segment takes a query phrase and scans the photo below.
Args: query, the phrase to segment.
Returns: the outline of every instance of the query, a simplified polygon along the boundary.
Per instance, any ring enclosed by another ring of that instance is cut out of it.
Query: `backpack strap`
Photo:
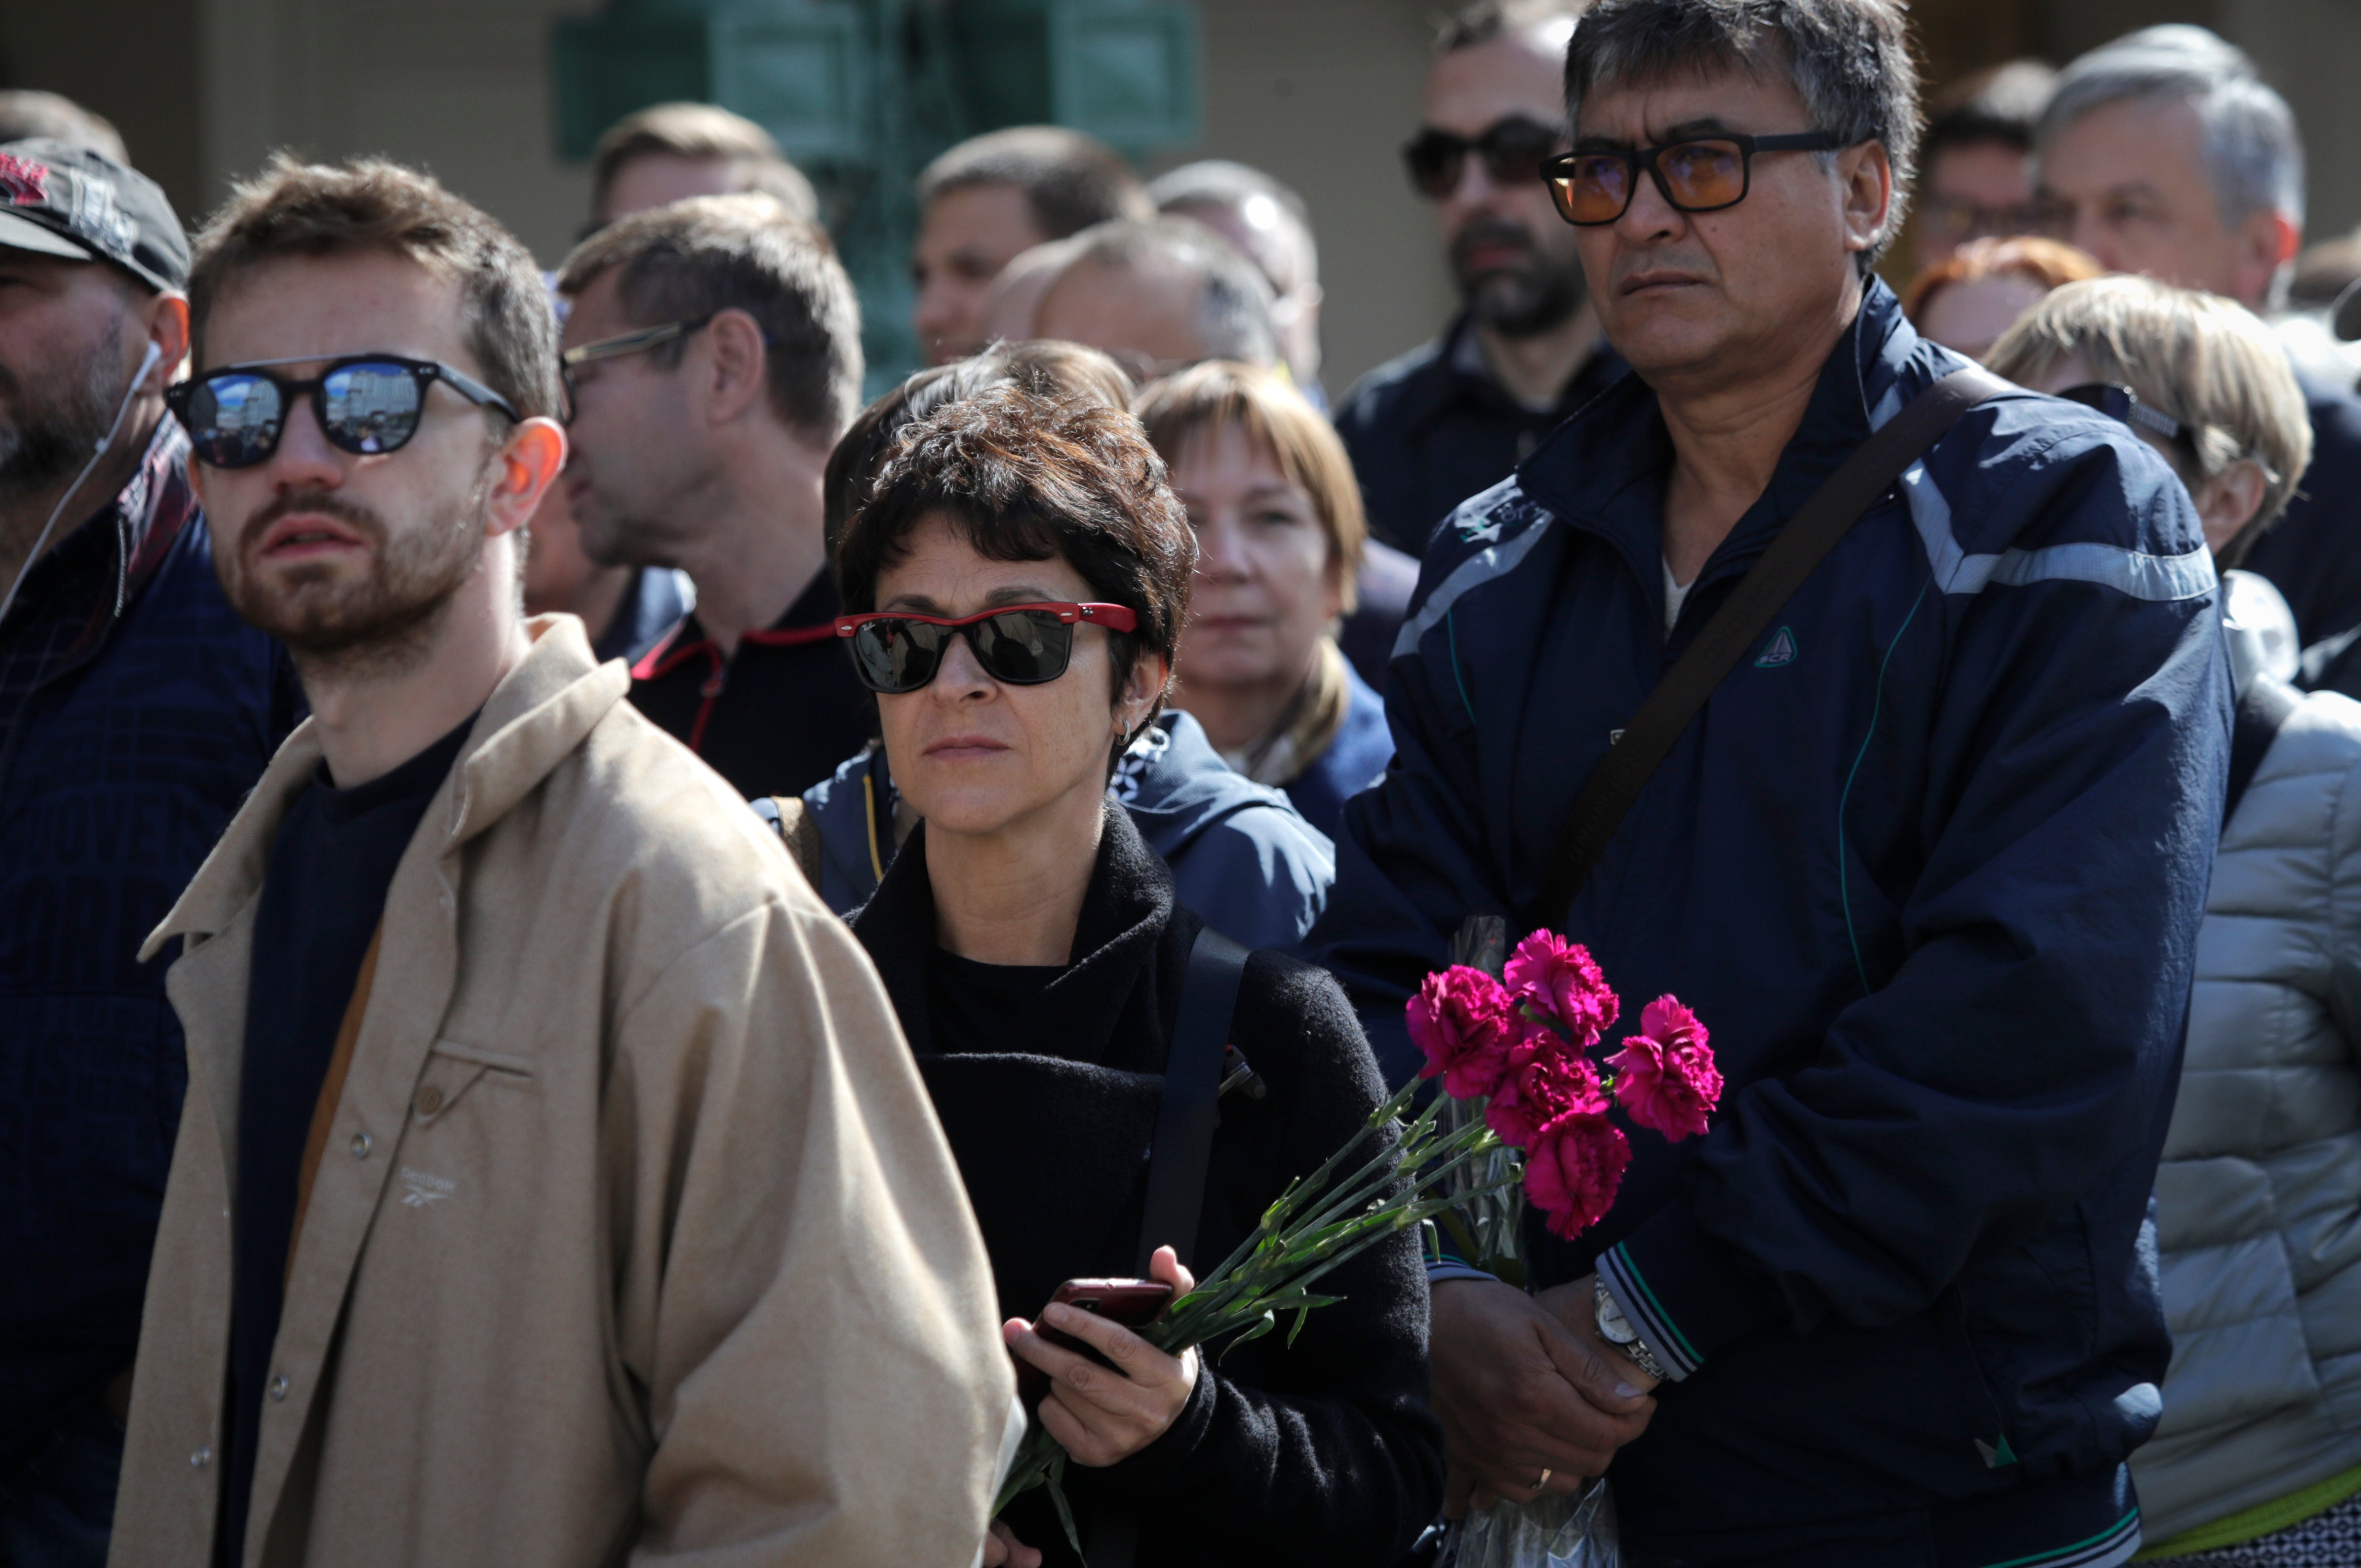
[[[1164,1092],[1153,1137],[1136,1270],[1144,1278],[1156,1246],[1170,1244],[1185,1266],[1191,1261],[1206,1183],[1212,1139],[1219,1120],[1216,1106],[1224,1058],[1248,951],[1207,926],[1202,926],[1191,948],[1177,1024],[1167,1049]]]
[[[298,1172],[296,1200],[282,1283],[291,1280],[292,1266],[316,1175],[338,1106],[370,996],[382,940],[383,921],[380,917],[357,973],[355,985],[343,1015],[311,1119]]]
[[[1852,524],[1969,409],[2013,386],[1981,367],[1968,367],[1938,379],[1868,438],[1804,503],[1656,686],[1587,780],[1569,813],[1541,894],[1524,912],[1527,928],[1557,928],[1641,790],[1726,675]]]
[[[773,795],[753,798],[749,805],[775,831],[808,882],[817,888],[820,878],[821,847],[818,827],[798,795]]]
[[[2223,823],[2225,830],[2239,803],[2279,733],[2301,705],[2301,694],[2290,685],[2267,674],[2257,674],[2236,705]]]
[[[1185,1266],[1194,1253],[1208,1173],[1224,1051],[1249,951],[1202,924],[1190,955],[1179,1015],[1167,1050],[1164,1093],[1153,1138],[1135,1273],[1145,1278],[1156,1247],[1171,1244]],[[1129,1508],[1111,1503],[1095,1510],[1085,1552],[1085,1568],[1132,1568],[1138,1550],[1138,1518]]]

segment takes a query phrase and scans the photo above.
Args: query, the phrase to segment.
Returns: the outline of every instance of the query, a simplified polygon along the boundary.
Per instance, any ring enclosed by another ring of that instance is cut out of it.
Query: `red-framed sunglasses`
[[[932,682],[952,638],[964,637],[985,672],[1001,683],[1018,685],[1045,684],[1063,675],[1070,663],[1074,626],[1086,621],[1120,633],[1136,630],[1137,614],[1124,606],[1104,603],[1040,602],[1000,607],[964,618],[952,619],[900,612],[876,612],[840,616],[834,623],[838,636],[850,639],[856,670],[868,688],[884,695],[903,695],[921,690]]]

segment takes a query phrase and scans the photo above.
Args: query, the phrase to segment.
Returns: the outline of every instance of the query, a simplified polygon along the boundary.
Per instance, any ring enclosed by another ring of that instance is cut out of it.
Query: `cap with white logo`
[[[80,259],[98,259],[115,263],[158,291],[180,291],[186,287],[191,258],[187,237],[163,192],[151,180],[94,151],[48,138],[31,138],[0,145],[0,247]]]

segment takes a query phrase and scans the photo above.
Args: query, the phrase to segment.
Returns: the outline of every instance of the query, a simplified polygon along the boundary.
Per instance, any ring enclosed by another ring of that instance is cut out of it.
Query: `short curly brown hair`
[[[947,404],[903,430],[868,496],[836,542],[832,562],[842,606],[851,614],[874,609],[879,576],[906,553],[908,538],[928,518],[943,515],[983,556],[1003,561],[1065,560],[1080,573],[1098,599],[1129,608],[1138,619],[1136,632],[1111,634],[1115,692],[1120,693],[1142,652],[1172,659],[1185,620],[1197,552],[1193,530],[1168,482],[1166,469],[1138,422],[1126,412],[1083,400],[1052,400],[1004,385]]]

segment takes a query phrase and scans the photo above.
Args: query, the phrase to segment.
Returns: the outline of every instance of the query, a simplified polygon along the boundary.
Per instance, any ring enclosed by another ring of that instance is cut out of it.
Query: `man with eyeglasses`
[[[2223,295],[2261,313],[2280,307],[2301,241],[2306,200],[2304,151],[2300,128],[2289,105],[2244,51],[2201,27],[2168,25],[2141,29],[2081,56],[2066,67],[2038,127],[2036,153],[2039,208],[2045,231],[2086,249],[2106,268]],[[2256,541],[2243,565],[2270,580],[2287,598],[2307,645],[2361,628],[2361,405],[2348,375],[2332,381],[2300,362],[2297,372],[2314,427],[2313,462],[2280,519]]]
[[[1977,74],[1954,86],[1932,105],[1922,148],[1914,265],[1922,269],[1949,259],[1961,245],[1978,238],[2029,234],[2037,228],[2030,164],[2034,130],[2057,77],[2056,70],[2038,60],[2019,59]]]
[[[634,666],[633,702],[749,797],[799,795],[868,740],[871,707],[834,635],[835,587],[826,569],[822,473],[835,440],[858,408],[862,368],[858,302],[826,236],[763,195],[700,197],[630,216],[585,241],[564,263],[558,288],[569,299],[563,353],[573,449],[565,481],[584,551],[595,563],[678,567],[696,587],[695,610]]]
[[[2102,411],[2004,387],[1916,333],[1871,267],[1898,225],[1916,148],[1916,81],[1900,0],[1599,0],[1575,29],[1565,69],[1574,151],[1545,165],[1607,332],[1634,372],[1561,426],[1506,482],[1467,501],[1435,535],[1390,673],[1394,765],[1345,809],[1335,888],[1306,946],[1345,979],[1396,1080],[1418,1069],[1402,1008],[1477,916],[1562,933],[1591,949],[1632,1018],[1649,999],[1676,993],[1708,1028],[1721,1079],[1701,1136],[1635,1136],[1598,1224],[1570,1242],[1529,1229],[1522,1290],[1448,1258],[1431,1269],[1435,1405],[1448,1438],[1455,1506],[1567,1491],[1607,1471],[1631,1561],[1715,1568],[2117,1564],[2141,1539],[2125,1457],[2154,1431],[2167,1359],[2147,1204],[2176,1085],[2198,923],[2224,795],[2230,705],[2213,566],[2188,493],[2153,447]]]
[[[110,156],[57,140],[22,139],[0,148],[0,1563],[94,1568],[104,1562],[143,1293],[185,1074],[185,1052],[159,967],[137,962],[138,948],[293,725],[302,700],[284,648],[237,620],[211,570],[207,521],[187,483],[187,442],[165,412],[164,388],[187,343],[188,241],[160,189]]]
[[[1413,555],[1423,554],[1431,532],[1458,501],[1506,477],[1549,431],[1621,373],[1621,361],[1602,342],[1569,232],[1554,216],[1538,172],[1542,159],[1565,146],[1556,75],[1579,5],[1571,0],[1478,0],[1444,25],[1427,80],[1422,126],[1403,151],[1411,181],[1433,207],[1462,307],[1437,338],[1366,375],[1346,395],[1334,416],[1360,480],[1373,538]]]
[[[231,603],[291,648],[313,716],[288,740],[146,949],[164,954],[192,1066],[142,1329],[111,1562],[118,1568],[271,1563],[556,1568],[726,1556],[778,1563],[967,1564],[983,1539],[1013,1395],[982,1245],[876,973],[735,794],[631,707],[623,671],[594,661],[577,619],[521,616],[517,536],[565,459],[555,328],[533,260],[512,236],[421,173],[381,161],[305,167],[283,158],[234,192],[198,241],[191,285],[193,375],[171,392]]]

